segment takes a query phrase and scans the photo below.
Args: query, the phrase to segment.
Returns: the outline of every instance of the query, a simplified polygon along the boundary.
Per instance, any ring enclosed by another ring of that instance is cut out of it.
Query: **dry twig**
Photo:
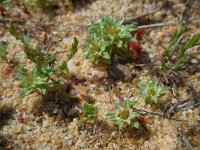
[[[191,144],[188,139],[186,135],[181,129],[181,128],[177,122],[176,124],[175,124],[177,129],[181,135],[182,139],[186,146],[188,150],[194,150],[193,146]]]
[[[148,111],[135,108],[133,108],[134,110],[140,113],[148,114],[157,116],[168,119],[176,121],[180,121],[189,122],[186,120],[182,120],[169,117],[166,116],[161,114],[161,113],[154,112],[150,112]]]
[[[167,26],[176,26],[177,24],[178,23],[171,22],[167,22],[165,23],[158,23],[154,24],[146,25],[139,26],[139,29],[150,28],[160,27]]]
[[[129,24],[134,22],[135,21],[140,18],[145,17],[149,15],[151,15],[159,11],[160,9],[161,8],[157,8],[157,9],[147,12],[138,16],[131,18],[133,17],[127,18],[124,22],[124,24]]]

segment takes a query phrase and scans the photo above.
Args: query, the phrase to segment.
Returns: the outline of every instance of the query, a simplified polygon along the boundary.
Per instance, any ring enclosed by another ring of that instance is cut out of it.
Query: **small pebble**
[[[198,64],[198,60],[196,59],[192,59],[191,62],[193,64]]]

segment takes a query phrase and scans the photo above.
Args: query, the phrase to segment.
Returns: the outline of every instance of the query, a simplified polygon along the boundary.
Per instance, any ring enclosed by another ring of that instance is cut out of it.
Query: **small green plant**
[[[55,55],[53,54],[44,54],[42,51],[42,47],[39,45],[36,46],[36,48],[32,48],[27,37],[22,35],[18,33],[17,32],[17,31],[14,25],[11,24],[9,30],[9,31],[16,39],[21,41],[23,44],[23,50],[25,53],[28,59],[30,59],[33,63],[38,64],[36,63],[40,63],[41,66],[44,66],[51,62],[55,59]]]
[[[31,73],[28,73],[26,69],[21,64],[17,70],[17,78],[21,80],[24,86],[24,89],[22,93],[21,94],[22,98],[34,92],[39,91],[42,95],[46,94],[49,90],[54,90],[59,88],[60,84],[58,81],[52,81],[50,78],[50,77],[53,73],[53,69],[52,69],[49,67],[45,67],[41,68],[37,66],[36,67],[32,69]]]
[[[30,59],[35,65],[35,66],[31,71],[29,74],[27,70],[26,70],[24,66],[20,65],[17,70],[17,78],[21,80],[24,86],[24,89],[21,95],[23,97],[33,92],[39,91],[40,93],[44,95],[45,94],[50,90],[51,90],[59,88],[60,84],[59,81],[54,81],[51,77],[51,76],[54,72],[54,68],[50,65],[54,62],[55,58],[55,54],[44,54],[41,46],[37,46],[36,48],[32,48],[30,44],[29,43],[28,38],[17,33],[16,28],[12,25],[11,25],[9,30],[12,35],[16,37],[16,39],[21,41],[23,44],[23,50],[25,53],[28,59]]]
[[[145,105],[149,104],[156,103],[160,100],[162,100],[166,95],[166,90],[163,85],[159,84],[157,80],[152,80],[154,81],[151,81],[144,83],[139,84],[139,86],[142,91],[140,94],[141,97],[145,98]]]
[[[8,52],[7,49],[7,45],[5,44],[0,44],[0,58],[4,61],[8,62],[7,56]]]
[[[177,71],[185,68],[186,66],[185,62],[186,62],[188,57],[187,53],[188,49],[189,49],[195,46],[200,45],[199,41],[200,39],[200,33],[193,35],[190,39],[183,43],[181,43],[182,38],[184,34],[184,33],[188,31],[188,29],[186,25],[183,25],[173,36],[169,44],[169,47],[163,52],[162,59],[162,70],[167,71],[165,70],[170,70]]]
[[[133,58],[133,54],[129,46],[130,42],[137,42],[137,39],[130,33],[138,30],[138,27],[134,25],[123,25],[123,20],[116,20],[109,16],[104,16],[101,22],[95,23],[89,28],[89,36],[85,41],[85,46],[87,53],[86,52],[85,58],[90,59],[92,59],[93,64],[96,65],[100,63],[100,64],[104,64],[109,65],[112,63],[112,57],[115,55],[126,58]]]
[[[130,125],[135,128],[139,128],[140,124],[139,122],[138,122],[141,115],[137,112],[135,112],[134,113],[133,108],[136,108],[137,104],[137,102],[134,102],[127,99],[127,101],[126,99],[123,106],[121,106],[120,102],[116,102],[115,105],[115,112],[106,114],[106,118],[111,121],[117,121],[119,129],[123,129],[122,128],[125,124]]]
[[[82,117],[80,120],[81,123],[89,123],[93,125],[95,124],[96,120],[97,113],[98,109],[97,106],[92,105],[94,104],[89,104],[87,102],[84,106],[84,116],[86,117]]]

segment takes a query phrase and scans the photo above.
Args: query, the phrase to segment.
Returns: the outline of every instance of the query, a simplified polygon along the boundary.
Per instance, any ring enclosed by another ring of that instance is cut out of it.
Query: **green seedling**
[[[21,41],[23,44],[23,50],[25,53],[28,59],[30,59],[35,65],[35,67],[30,71],[32,72],[28,73],[24,66],[19,66],[19,68],[17,70],[17,78],[21,80],[24,86],[24,89],[21,95],[23,97],[28,95],[32,93],[37,91],[42,94],[44,95],[45,94],[50,90],[58,89],[60,85],[60,83],[51,79],[51,75],[53,74],[55,70],[54,69],[51,65],[54,61],[56,56],[54,55],[56,54],[47,54],[43,53],[43,50],[41,46],[37,46],[36,48],[32,48],[30,44],[29,43],[28,38],[17,33],[16,28],[12,25],[11,25],[9,30],[12,35],[16,37],[16,39]]]
[[[89,123],[93,125],[95,124],[97,116],[97,112],[98,110],[97,106],[91,105],[93,104],[88,104],[88,103],[84,105],[84,116],[86,117],[82,117],[80,120],[81,123]]]
[[[21,94],[22,98],[34,92],[38,92],[37,91],[43,95],[44,95],[50,90],[54,90],[59,88],[60,84],[59,82],[55,81],[51,81],[50,77],[53,72],[53,70],[49,67],[40,68],[36,67],[32,69],[31,73],[27,73],[26,68],[25,70],[24,66],[19,66],[19,67],[17,70],[17,78],[21,80],[23,84],[24,88],[23,92]]]
[[[136,38],[132,36],[131,32],[135,31],[135,33],[138,29],[138,27],[134,25],[123,25],[123,20],[116,20],[109,16],[104,16],[101,22],[95,23],[89,28],[89,35],[85,42],[86,53],[85,58],[87,59],[91,59],[94,65],[100,64],[109,65],[112,63],[112,58],[116,55],[120,57],[128,58],[132,58],[132,53],[129,47],[129,43],[132,42],[137,42]]]
[[[145,105],[150,104],[156,103],[161,100],[166,96],[166,90],[163,85],[159,84],[157,80],[152,80],[154,81],[151,81],[144,83],[139,84],[139,86],[142,91],[139,95],[145,99]]]
[[[127,99],[127,101],[126,99],[123,106],[119,103],[121,102],[116,102],[115,105],[115,112],[106,114],[106,118],[111,121],[117,121],[119,129],[122,129],[123,126],[127,124],[128,125],[130,125],[135,128],[139,128],[140,125],[139,120],[141,115],[137,112],[135,112],[134,113],[133,108],[136,108],[137,104],[137,102],[134,102]]]
[[[38,45],[37,44],[36,48],[32,48],[27,37],[22,35],[18,33],[17,32],[16,28],[11,23],[9,30],[9,31],[16,39],[21,41],[23,44],[23,50],[25,53],[28,59],[30,59],[33,63],[37,64],[38,62],[41,66],[45,66],[49,63],[54,61],[55,59],[55,54],[46,54],[42,52],[43,50],[42,51],[42,46]]]
[[[184,33],[188,31],[188,29],[186,25],[183,25],[173,36],[169,44],[169,47],[163,52],[162,59],[162,70],[166,71],[167,70],[179,71],[180,70],[186,68],[185,64],[187,60],[188,56],[187,53],[188,49],[189,49],[195,46],[200,45],[199,41],[200,39],[200,33],[193,35],[190,39],[183,43],[181,43],[181,41],[183,37]]]

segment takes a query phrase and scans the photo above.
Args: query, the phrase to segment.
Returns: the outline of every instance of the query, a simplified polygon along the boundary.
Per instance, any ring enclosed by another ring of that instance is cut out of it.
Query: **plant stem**
[[[176,26],[177,24],[178,23],[171,22],[167,22],[165,23],[159,23],[147,25],[143,25],[138,27],[139,29],[148,28],[162,27],[165,26]]]

